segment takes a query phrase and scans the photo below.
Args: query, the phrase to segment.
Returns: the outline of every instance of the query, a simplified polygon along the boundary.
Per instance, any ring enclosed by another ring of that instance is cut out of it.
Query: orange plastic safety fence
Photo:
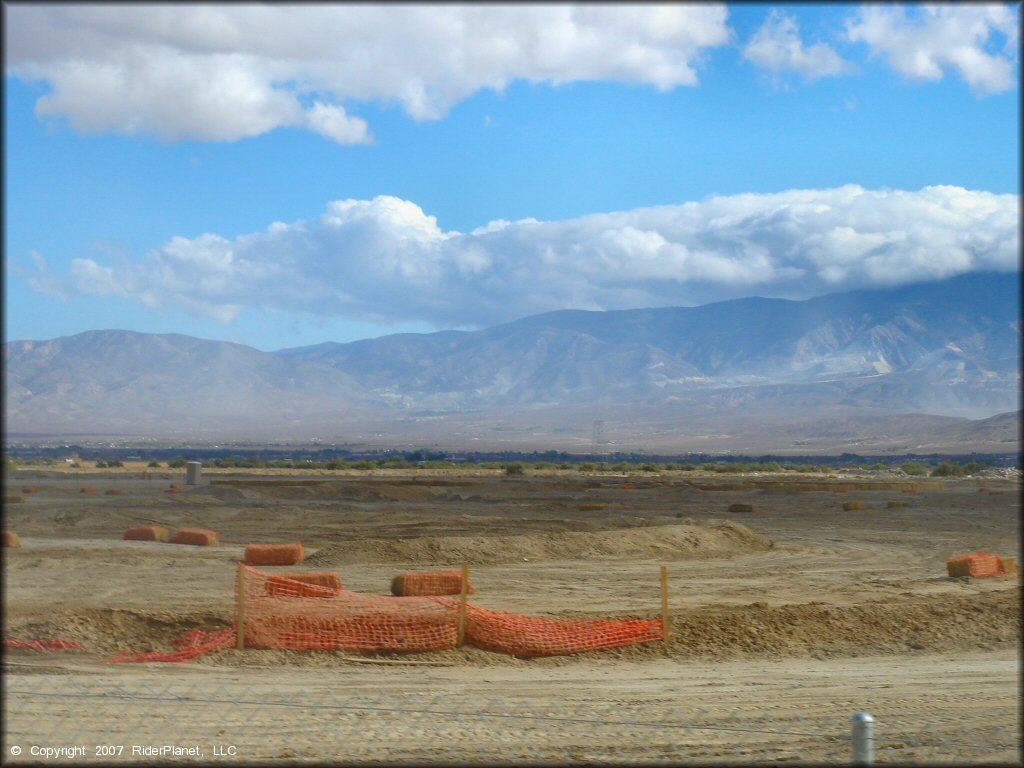
[[[76,641],[61,639],[44,640],[36,638],[29,640],[22,640],[14,638],[5,638],[4,643],[5,647],[34,650],[40,652],[69,650],[82,648],[81,644]]]
[[[388,651],[410,652],[453,649],[457,646],[461,599],[437,596],[407,597],[363,595],[290,579],[284,574],[271,574],[243,565],[244,581],[239,604],[244,648],[307,650]],[[662,619],[621,618],[591,619],[558,619],[491,610],[467,603],[464,642],[481,648],[525,657],[559,655],[614,648],[663,639]],[[176,651],[170,653],[127,651],[109,660],[113,662],[152,661],[188,661],[204,654],[237,646],[236,628],[212,632],[195,630],[175,640]]]
[[[466,641],[477,647],[523,657],[561,655],[620,647],[635,644],[661,640],[663,635],[662,619],[557,619],[524,615],[486,609],[469,605]]]
[[[986,552],[976,552],[965,556],[953,558],[947,561],[947,572],[949,576],[968,576],[978,578],[994,577],[1004,575],[1004,568],[1001,560],[997,555]]]
[[[127,650],[105,661],[109,663],[134,662],[187,662],[206,654],[235,647],[237,642],[237,637],[234,627],[212,632],[199,629],[195,629],[175,639],[172,643],[177,650],[173,652],[151,652]]]
[[[454,648],[457,640],[458,624],[458,600],[446,598],[371,596],[340,590],[331,595],[303,596],[297,593],[283,598],[279,593],[286,574],[271,575],[250,567],[245,567],[245,587],[243,595],[244,645],[249,648],[386,651],[427,651]]]
[[[286,574],[276,574],[269,577],[266,582],[267,595],[286,597],[335,597],[342,591],[343,587],[340,575],[335,572],[293,572]]]
[[[382,651],[422,651],[451,649],[458,643],[459,598],[431,596],[413,597],[368,596],[342,590],[335,595],[306,599],[297,594],[281,600],[280,586],[269,586],[269,582],[288,578],[284,574],[271,576],[253,568],[245,567],[245,590],[243,595],[244,641],[245,647],[302,649]],[[465,642],[478,647],[521,656],[542,656],[568,654],[662,640],[662,619],[560,619],[530,616],[486,609],[467,603]]]

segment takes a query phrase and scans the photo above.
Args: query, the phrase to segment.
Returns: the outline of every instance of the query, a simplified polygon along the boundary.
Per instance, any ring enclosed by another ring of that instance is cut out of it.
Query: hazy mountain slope
[[[979,418],[1020,408],[1020,290],[1016,275],[975,274],[942,282],[832,295],[804,301],[752,298],[695,307],[596,312],[562,310],[479,331],[397,335],[345,344],[330,343],[266,353],[239,344],[121,331],[94,331],[50,341],[16,341],[5,344],[5,428],[7,432],[54,432],[275,437],[317,434],[344,435],[359,425],[360,434],[389,434],[421,415],[450,420],[432,424],[441,439],[463,413],[481,414],[463,422],[477,430],[517,414],[545,413],[544,428],[575,434],[586,420],[625,410],[656,432],[665,423],[667,440],[691,424],[728,421],[732,434],[777,424],[907,413]]]
[[[21,341],[4,344],[6,431],[70,430],[136,433],[162,429],[172,433],[180,429],[208,429],[212,434],[221,425],[241,426],[266,424],[282,427],[320,412],[361,413],[368,395],[344,373],[314,363],[290,362],[240,344],[203,340],[176,334],[160,335],[118,331],[93,331],[45,342]]]
[[[890,400],[893,408],[960,410],[966,414],[1013,409],[1019,363],[1019,289],[1015,276],[976,274],[950,280],[880,291],[862,291],[826,296],[800,302],[752,298],[695,307],[600,312],[570,311],[552,312],[474,333],[408,334],[346,344],[328,344],[276,353],[291,360],[314,360],[347,372],[367,388],[390,395],[412,407],[440,408],[569,402],[685,393],[690,390],[744,385],[798,383],[914,372],[916,377],[899,377],[884,385],[866,382],[852,389]]]

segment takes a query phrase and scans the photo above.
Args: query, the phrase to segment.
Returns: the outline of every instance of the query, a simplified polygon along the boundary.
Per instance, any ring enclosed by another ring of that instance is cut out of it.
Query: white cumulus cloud
[[[343,105],[351,100],[398,104],[416,120],[441,118],[454,105],[484,88],[502,90],[514,79],[553,83],[586,80],[652,85],[661,90],[698,84],[696,66],[705,50],[730,42],[725,5],[328,5],[152,5],[148,4],[102,5],[13,4],[6,9],[5,65],[9,74],[48,82],[52,90],[37,102],[40,117],[65,117],[77,131],[157,136],[167,141],[190,139],[230,141],[258,135],[279,127],[305,127],[341,144],[371,143],[370,127],[360,118],[349,115]]]
[[[197,237],[176,237],[137,260],[105,266],[93,259],[75,259],[65,276],[47,270],[40,256],[38,290],[73,294],[126,296],[153,307],[177,307],[228,323],[250,306],[282,313],[343,317],[375,322],[425,321],[437,327],[484,326],[540,312],[566,308],[600,309],[697,304],[755,294],[801,298],[832,291],[933,280],[976,270],[1017,271],[1019,247],[1018,197],[940,185],[913,191],[848,187],[725,196],[683,204],[595,214],[562,221],[497,221],[467,233],[445,230],[415,203],[393,197],[329,202],[320,217],[303,221],[271,223],[266,230],[229,239],[208,232]]]
[[[917,6],[910,14],[904,6],[866,5],[846,24],[849,41],[866,43],[873,54],[881,56],[894,69],[911,80],[941,80],[949,70],[955,70],[977,95],[1011,90],[1016,85],[1015,68],[1017,60],[1019,14],[1018,5],[961,3]],[[998,35],[1004,39],[1002,47],[997,44]]]
[[[850,72],[854,68],[829,45],[820,42],[805,47],[797,21],[789,14],[773,9],[763,25],[751,38],[743,50],[743,57],[777,77],[786,72],[796,72],[809,81]]]

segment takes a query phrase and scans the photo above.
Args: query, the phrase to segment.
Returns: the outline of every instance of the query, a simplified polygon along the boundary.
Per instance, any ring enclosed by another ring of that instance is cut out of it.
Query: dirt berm
[[[596,532],[564,532],[515,535],[438,537],[422,537],[410,539],[367,539],[339,543],[322,548],[305,561],[308,566],[325,567],[344,565],[398,562],[419,565],[442,565],[456,563],[483,565],[522,561],[631,557],[642,559],[691,559],[718,558],[768,550],[774,545],[771,539],[743,525],[729,521],[698,521],[677,525],[644,527]]]

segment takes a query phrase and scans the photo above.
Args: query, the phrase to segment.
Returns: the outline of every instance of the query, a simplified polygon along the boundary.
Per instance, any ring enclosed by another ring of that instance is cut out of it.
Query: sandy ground
[[[849,761],[850,715],[864,709],[878,719],[878,762],[1020,762],[1019,663],[1020,580],[949,579],[945,559],[979,549],[1019,556],[1019,487],[1000,480],[931,483],[912,494],[860,481],[844,493],[791,478],[782,486],[757,478],[632,477],[336,476],[206,474],[201,485],[168,495],[169,478],[135,472],[75,474],[21,471],[8,480],[5,495],[22,494],[26,501],[5,506],[5,529],[17,531],[24,546],[4,551],[5,636],[59,638],[81,641],[84,650],[48,654],[13,650],[5,654],[4,759],[24,762],[32,746],[86,745],[123,745],[130,752],[104,761],[130,761],[132,745],[198,746],[205,760],[304,760],[320,762],[682,762]],[[489,608],[552,616],[660,615],[659,566],[668,565],[672,642],[566,657],[518,659],[470,648],[431,654],[361,656],[342,652],[226,651],[186,664],[108,665],[102,660],[126,648],[169,650],[172,638],[193,628],[226,628],[232,622],[235,564],[249,541],[302,541],[311,554],[305,566],[337,570],[352,591],[385,594],[394,572],[470,564],[475,603]],[[119,540],[124,528],[153,521],[219,530],[221,546],[200,547]],[[729,513],[733,503],[753,504],[754,512]],[[843,511],[842,503],[864,501],[865,510]]]

